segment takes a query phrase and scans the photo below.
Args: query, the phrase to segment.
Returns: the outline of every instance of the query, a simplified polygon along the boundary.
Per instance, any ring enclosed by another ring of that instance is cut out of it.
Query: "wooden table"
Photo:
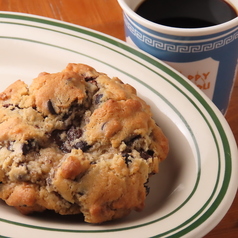
[[[0,0],[0,11],[10,11],[28,13],[52,18],[76,24],[97,30],[120,39],[124,41],[124,30],[122,12],[116,0]],[[230,238],[238,237],[238,195],[237,195],[231,207],[226,215],[216,228],[213,229],[210,233],[205,236],[207,238],[219,238],[223,237]],[[227,113],[226,118],[234,134],[237,144],[238,142],[238,78],[237,76],[228,112]]]

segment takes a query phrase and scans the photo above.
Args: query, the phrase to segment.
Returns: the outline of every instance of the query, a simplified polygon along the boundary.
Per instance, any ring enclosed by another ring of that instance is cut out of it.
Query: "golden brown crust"
[[[106,74],[100,73],[91,67],[83,64],[70,64],[61,72],[52,74],[42,73],[36,78],[30,86],[19,80],[8,87],[0,96],[0,198],[6,201],[8,205],[15,207],[24,214],[43,211],[47,209],[52,210],[60,214],[74,214],[83,213],[86,221],[92,223],[98,223],[122,217],[128,214],[133,210],[139,211],[143,209],[147,191],[147,182],[150,175],[158,172],[159,163],[168,155],[168,140],[152,118],[150,107],[136,95],[136,91],[132,86],[125,84],[117,78],[109,78]]]

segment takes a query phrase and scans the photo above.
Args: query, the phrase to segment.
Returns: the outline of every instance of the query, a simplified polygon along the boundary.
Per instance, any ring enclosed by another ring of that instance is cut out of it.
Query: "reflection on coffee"
[[[168,26],[174,27],[185,28],[194,28],[207,27],[217,25],[231,20],[237,16],[235,9],[224,0],[145,0],[135,9],[136,13],[145,18],[153,22]]]

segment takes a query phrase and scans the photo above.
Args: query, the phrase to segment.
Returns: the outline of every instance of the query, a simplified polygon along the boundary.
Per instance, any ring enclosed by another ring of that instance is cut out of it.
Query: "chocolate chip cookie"
[[[168,151],[168,140],[152,118],[150,107],[136,95],[136,91],[132,86],[125,84],[118,78],[111,78],[87,65],[70,63],[61,73],[41,73],[29,86],[21,80],[16,81],[0,94],[0,198],[6,202],[9,206],[13,206],[24,214],[53,210],[57,213],[65,215],[83,213],[86,222],[93,223],[99,223],[128,215],[133,210],[139,211],[143,209],[146,197],[149,191],[148,182],[149,177],[158,172],[159,163],[166,158]]]

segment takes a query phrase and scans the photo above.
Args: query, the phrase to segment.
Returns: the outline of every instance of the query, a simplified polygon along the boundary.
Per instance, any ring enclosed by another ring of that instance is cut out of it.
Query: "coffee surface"
[[[145,0],[138,6],[135,12],[141,16],[153,22],[167,26],[183,28],[194,28],[207,27],[217,25],[228,21],[233,19],[233,18],[237,17],[237,13],[233,7],[223,0],[165,0]]]

